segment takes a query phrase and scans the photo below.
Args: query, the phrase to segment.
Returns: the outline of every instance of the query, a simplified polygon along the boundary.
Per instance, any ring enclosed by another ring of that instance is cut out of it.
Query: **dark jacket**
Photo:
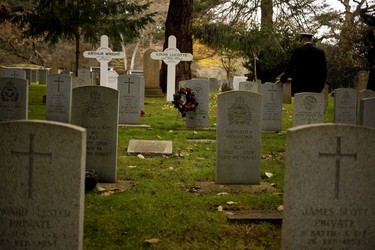
[[[323,50],[318,48],[311,43],[308,43],[296,49],[292,55],[290,63],[287,69],[279,81],[285,83],[289,77],[292,78],[292,95],[294,96],[295,93],[304,92],[315,92],[320,93],[323,89],[325,84],[327,71],[327,66],[325,54]]]
[[[367,85],[367,89],[369,89],[375,91],[375,66],[373,66],[370,71],[369,74],[368,82]]]

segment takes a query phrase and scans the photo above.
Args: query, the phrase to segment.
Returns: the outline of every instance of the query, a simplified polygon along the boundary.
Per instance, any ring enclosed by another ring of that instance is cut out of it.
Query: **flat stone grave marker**
[[[363,98],[360,103],[360,120],[359,125],[364,126],[375,128],[375,111],[374,113],[375,107],[375,97],[371,97],[373,98]]]
[[[0,194],[1,198],[0,209],[0,249],[82,249],[83,233],[85,160],[86,142],[86,130],[79,127],[61,123],[41,121],[12,121],[10,122],[0,122],[0,169]]]
[[[180,87],[189,88],[196,94],[197,102],[199,103],[197,108],[194,113],[194,111],[190,111],[186,113],[186,128],[208,128],[209,126],[209,82],[207,79],[194,79],[192,80],[180,81]]]
[[[28,120],[28,95],[29,89],[27,80],[19,78],[7,77],[3,77],[5,78],[0,78],[0,121],[19,120]]]
[[[135,153],[150,154],[154,154],[171,155],[172,153],[172,141],[154,140],[142,140],[130,139],[129,142],[127,150],[128,153]]]
[[[324,94],[321,93],[304,92],[298,93],[294,95],[293,111],[293,127],[302,125],[320,123],[324,123],[324,113],[325,107]]]
[[[23,79],[27,80],[26,75],[26,71],[20,68],[3,68],[5,69],[4,73],[4,77],[20,78]]]
[[[239,82],[239,90],[248,91],[255,93],[261,94],[261,84],[257,82],[249,81],[242,81],[244,82]]]
[[[357,106],[357,92],[355,89],[351,88],[339,88],[334,90],[334,123],[356,124],[357,115],[356,113],[357,109],[356,104]]]
[[[108,46],[108,36],[102,34],[101,39],[101,43],[99,48],[95,51],[85,51],[83,55],[86,58],[95,58],[100,64],[100,85],[108,87],[108,63],[113,59],[120,58],[124,58],[125,54],[122,52],[115,52],[111,50]]]
[[[90,169],[95,170],[98,174],[98,180],[101,182],[116,182],[117,158],[118,127],[119,97],[118,91],[111,88],[100,86],[86,86],[73,89],[71,123],[83,127],[87,129],[87,138],[86,169]]]
[[[261,133],[261,95],[247,91],[227,91],[218,95],[218,107],[216,137],[217,142],[216,155],[216,183],[221,184],[253,184],[258,185],[260,182],[260,155]]]
[[[168,48],[161,52],[152,52],[150,55],[153,60],[162,60],[167,66],[167,102],[173,102],[173,96],[175,92],[176,72],[176,65],[181,61],[193,61],[193,55],[189,53],[181,53],[176,47],[176,37],[172,35],[168,39]]]
[[[260,85],[262,97],[262,131],[282,131],[282,96],[283,94],[281,86],[277,84],[269,82]]]
[[[143,77],[133,74],[123,76],[119,76],[118,81],[118,87],[120,95],[119,108],[119,124],[139,124],[141,121],[140,116],[141,118],[141,93],[142,83]]]
[[[231,85],[230,87],[234,90],[239,90],[239,84],[240,82],[244,82],[247,81],[247,77],[245,76],[233,76],[231,80]]]
[[[282,234],[282,249],[352,249],[371,250],[375,245],[375,202],[373,198],[375,194],[374,182],[375,176],[375,170],[374,166],[375,158],[373,151],[375,147],[375,129],[345,124],[315,124],[288,129],[287,134],[286,160]]]
[[[63,122],[70,123],[70,119],[72,96],[72,80],[70,76],[66,75],[56,74],[52,74],[47,77],[47,84],[46,107],[46,120]]]

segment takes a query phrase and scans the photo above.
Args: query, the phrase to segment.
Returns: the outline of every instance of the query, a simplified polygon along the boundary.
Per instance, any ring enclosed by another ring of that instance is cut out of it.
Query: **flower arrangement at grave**
[[[197,97],[195,93],[189,88],[180,88],[173,96],[173,100],[172,102],[175,108],[177,108],[180,113],[181,113],[182,117],[186,117],[186,112],[192,111],[196,111],[197,108],[199,104],[197,101]]]

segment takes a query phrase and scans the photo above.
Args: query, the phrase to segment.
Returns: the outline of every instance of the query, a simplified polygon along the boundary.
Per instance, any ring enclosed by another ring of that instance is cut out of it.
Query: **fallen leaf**
[[[137,158],[144,159],[146,158],[141,154],[136,155],[139,157]]]
[[[106,191],[106,189],[102,187],[98,186],[97,187],[97,191],[102,192]]]
[[[269,178],[270,178],[274,175],[273,174],[269,172],[265,172],[265,175]]]
[[[150,244],[155,244],[160,242],[160,239],[156,238],[152,238],[152,239],[145,240],[145,243]]]
[[[128,166],[128,168],[136,168],[138,166]]]
[[[174,167],[170,167],[167,169],[171,170],[174,170]]]
[[[277,209],[279,212],[283,211],[283,205],[279,205],[277,208]]]
[[[233,201],[232,201],[228,201],[227,204],[229,205],[233,205],[238,203]]]
[[[194,134],[198,134],[198,132],[197,131],[193,131]]]
[[[162,137],[158,135],[157,136],[160,140]]]
[[[223,211],[223,207],[222,206],[218,206],[217,209],[217,211],[222,212]]]
[[[222,193],[217,193],[217,196],[228,195],[230,193],[224,192],[220,192]]]

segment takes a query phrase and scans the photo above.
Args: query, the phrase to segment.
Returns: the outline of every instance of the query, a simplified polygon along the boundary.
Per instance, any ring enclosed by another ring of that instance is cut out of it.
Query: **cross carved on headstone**
[[[334,197],[335,199],[339,199],[340,178],[341,160],[342,157],[350,157],[355,159],[356,161],[357,157],[357,153],[349,154],[342,154],[341,151],[341,137],[337,137],[336,144],[336,152],[334,153],[319,153],[319,157],[323,156],[332,157],[332,156],[335,157],[335,164],[336,162],[335,169],[335,178]]]
[[[102,35],[104,36],[101,36],[101,43],[99,48],[95,51],[85,51],[83,55],[86,58],[95,58],[100,64],[100,85],[105,86],[109,85],[108,84],[108,64],[112,59],[117,58],[124,58],[125,54],[122,52],[113,52],[108,46],[108,38],[106,35]]]
[[[134,84],[134,81],[133,83],[129,77],[128,80],[124,82],[124,84],[128,84],[128,93],[127,94],[131,93],[130,92],[130,85],[133,84]]]
[[[165,63],[167,64],[167,102],[172,102],[173,100],[173,95],[175,91],[176,65],[181,61],[190,61],[193,59],[193,55],[189,53],[181,53],[176,47],[176,37],[174,36],[169,36],[168,41],[168,48],[166,49],[162,52],[151,52],[150,57],[154,60],[161,60]]]
[[[56,82],[58,87],[57,90],[58,94],[59,93],[60,87],[60,83],[63,83],[65,81],[60,80],[60,75],[57,80],[54,80],[55,84]]]
[[[33,198],[33,182],[34,162],[34,157],[38,156],[43,157],[49,157],[51,161],[52,155],[51,153],[43,153],[35,152],[34,149],[34,134],[30,134],[29,151],[27,152],[23,152],[13,151],[12,149],[11,153],[12,155],[21,156],[27,156],[29,157],[29,161],[28,168],[29,168],[28,175],[28,198],[31,199]]]

